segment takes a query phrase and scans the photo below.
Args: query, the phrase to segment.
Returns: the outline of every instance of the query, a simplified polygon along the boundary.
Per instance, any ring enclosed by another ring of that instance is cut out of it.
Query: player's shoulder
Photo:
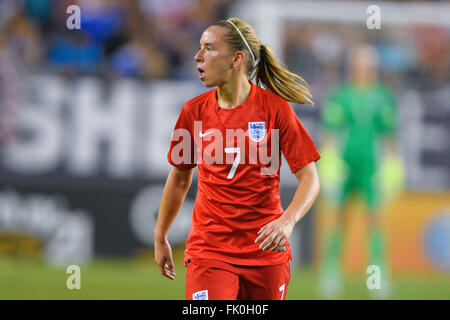
[[[347,102],[350,97],[354,96],[355,92],[355,87],[350,83],[343,83],[331,89],[328,94],[328,98],[327,102],[330,102],[336,104],[336,103],[340,105],[344,106],[348,103]]]
[[[261,102],[268,107],[269,110],[278,112],[276,111],[282,110],[287,108],[291,109],[292,108],[288,102],[286,100],[270,91],[266,89],[262,88],[258,86],[255,86],[256,90],[257,101],[258,100],[262,100]]]
[[[259,98],[272,102],[277,103],[286,103],[286,101],[281,97],[266,89],[255,85],[256,93]]]

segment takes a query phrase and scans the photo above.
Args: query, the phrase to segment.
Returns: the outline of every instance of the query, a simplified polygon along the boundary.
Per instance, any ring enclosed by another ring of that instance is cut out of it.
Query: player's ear
[[[245,56],[243,52],[244,51],[238,51],[234,53],[232,63],[232,68],[238,67],[244,60]]]

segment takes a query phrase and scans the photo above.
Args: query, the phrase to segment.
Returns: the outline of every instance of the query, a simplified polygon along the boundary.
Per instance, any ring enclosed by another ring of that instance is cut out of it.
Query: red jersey
[[[169,163],[181,169],[189,169],[198,165],[198,190],[193,212],[192,224],[186,245],[185,261],[191,258],[204,258],[220,260],[231,264],[257,266],[281,264],[292,258],[289,243],[285,243],[287,250],[283,252],[262,251],[254,241],[260,228],[281,216],[284,211],[281,205],[279,191],[281,152],[285,157],[293,174],[312,161],[316,161],[321,158],[314,143],[291,107],[286,101],[274,94],[255,85],[251,82],[251,89],[247,100],[241,105],[231,109],[223,109],[217,104],[216,89],[211,90],[187,102],[183,107],[175,127],[168,156]]]

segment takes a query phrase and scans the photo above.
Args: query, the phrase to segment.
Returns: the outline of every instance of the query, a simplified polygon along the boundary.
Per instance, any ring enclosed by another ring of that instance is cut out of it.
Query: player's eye
[[[202,47],[200,44],[198,47],[198,51],[200,51],[205,48],[207,50],[205,51],[209,51],[213,50],[213,48],[209,46]]]

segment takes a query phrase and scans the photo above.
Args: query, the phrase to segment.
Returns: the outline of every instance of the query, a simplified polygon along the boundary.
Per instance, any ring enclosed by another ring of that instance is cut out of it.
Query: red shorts
[[[186,285],[186,300],[285,300],[287,289],[290,278],[290,266],[289,261],[283,264],[267,266],[239,266],[226,263],[221,261],[209,259],[191,259],[187,262]]]

